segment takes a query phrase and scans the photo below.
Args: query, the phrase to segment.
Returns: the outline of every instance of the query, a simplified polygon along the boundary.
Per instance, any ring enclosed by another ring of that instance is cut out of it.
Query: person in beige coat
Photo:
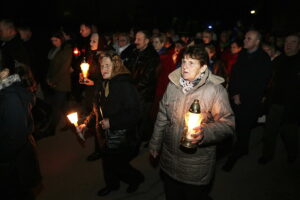
[[[155,158],[159,156],[161,172],[165,187],[166,199],[183,199],[187,200],[192,199],[208,199],[208,187],[213,177],[216,159],[216,145],[228,136],[233,136],[235,125],[233,113],[229,103],[227,91],[222,85],[224,79],[213,74],[207,69],[208,56],[203,46],[190,46],[185,51],[181,67],[174,71],[169,76],[170,82],[164,95],[161,101],[152,137],[149,146],[151,155]],[[195,99],[199,100],[201,111],[204,117],[204,123],[195,128],[197,133],[193,135],[194,139],[192,142],[198,145],[193,153],[188,153],[180,148],[180,143],[184,129],[184,117]]]

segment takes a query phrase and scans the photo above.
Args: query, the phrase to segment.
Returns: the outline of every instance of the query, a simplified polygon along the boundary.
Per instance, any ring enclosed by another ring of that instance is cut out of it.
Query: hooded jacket
[[[170,82],[161,102],[151,141],[149,146],[151,150],[160,152],[160,165],[162,170],[175,180],[188,184],[199,185],[205,185],[209,184],[213,176],[215,166],[216,152],[216,144],[229,136],[233,135],[234,129],[234,116],[228,100],[228,95],[225,89],[221,84],[225,80],[220,77],[214,75],[207,69],[204,75],[196,86],[185,94],[182,91],[182,87],[179,83],[181,72],[181,67],[169,75]],[[199,100],[201,111],[207,122],[203,128],[204,138],[198,145],[196,152],[193,154],[184,153],[180,148],[180,142],[184,128],[184,116],[195,99]]]
[[[0,125],[1,129],[0,134],[0,161],[9,161],[13,160],[26,144],[28,141],[27,137],[33,130],[33,123],[30,110],[32,106],[33,102],[33,95],[24,88],[21,85],[19,81],[13,81],[12,84],[5,85],[2,80],[0,83]]]

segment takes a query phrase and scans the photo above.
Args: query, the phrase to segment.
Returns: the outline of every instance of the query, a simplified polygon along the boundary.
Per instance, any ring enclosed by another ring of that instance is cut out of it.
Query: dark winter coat
[[[17,83],[16,83],[4,89],[0,90],[0,125],[1,129],[0,134],[0,163],[1,167],[0,178],[0,185],[6,181],[15,182],[15,184],[25,188],[31,188],[37,185],[41,179],[41,177],[38,162],[33,145],[29,142],[29,136],[33,130],[33,121],[31,115],[31,109],[33,101],[33,95]]]
[[[232,71],[231,78],[229,82],[229,93],[231,97],[235,95],[240,94],[241,102],[251,102],[251,104],[259,104],[266,91],[265,90],[268,83],[271,77],[271,61],[269,57],[261,48],[252,53],[249,53],[245,50],[240,53],[237,59],[237,61],[234,65]]]
[[[72,58],[72,49],[70,45],[65,45],[61,47],[61,48],[56,54],[52,60],[50,60],[49,69],[48,68],[47,79],[54,85],[53,89],[66,92],[71,91],[71,74],[70,74]]]
[[[137,49],[134,50],[129,59],[126,66],[131,72],[132,74],[134,84],[136,87],[140,95],[142,101],[145,102],[153,102],[154,98],[155,91],[156,77],[155,72],[156,74],[156,69],[160,63],[160,59],[158,54],[155,50],[152,45],[148,45],[148,46],[145,50],[141,51]]]
[[[25,64],[29,66],[30,66],[31,62],[30,61],[30,55],[28,51],[26,49],[21,40],[18,36],[16,36],[12,39],[4,43],[1,48],[2,54],[2,62],[3,68],[9,68],[11,69],[14,65],[15,67],[15,61]]]
[[[299,53],[293,56],[287,56],[284,54],[282,54],[273,61],[273,69],[274,71],[273,76],[268,93],[268,102],[271,104],[278,104],[284,106],[286,111],[285,115],[289,121],[299,120],[300,104],[299,106],[300,100],[300,55]]]
[[[134,49],[135,49],[135,45],[134,44],[130,44],[126,49],[121,52],[120,56],[123,61],[124,65],[127,66],[128,64],[129,59],[131,55],[132,54]]]
[[[139,104],[137,91],[130,81],[130,74],[121,74],[114,77],[110,80],[108,80],[102,83],[97,91],[97,94],[95,100],[93,112],[89,116],[85,122],[89,127],[94,126],[96,122],[96,127],[100,132],[104,133],[106,149],[120,149],[135,145],[136,127],[139,117]],[[110,127],[109,131],[99,130],[102,126],[98,123],[104,118],[109,118]],[[107,83],[109,88],[109,93],[107,97],[105,96],[104,87],[106,87]],[[100,107],[102,109],[103,117],[101,113]]]

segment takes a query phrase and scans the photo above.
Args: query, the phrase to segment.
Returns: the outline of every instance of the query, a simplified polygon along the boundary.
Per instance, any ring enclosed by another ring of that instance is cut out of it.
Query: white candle
[[[187,129],[188,127],[186,134],[186,138],[189,140],[195,139],[190,135],[195,134],[198,132],[193,128],[200,126],[202,119],[201,114],[199,113],[194,113],[188,112],[186,115],[185,119],[186,121]]]
[[[89,65],[87,62],[82,62],[80,66],[82,73],[83,73],[83,77],[86,79],[88,75]]]

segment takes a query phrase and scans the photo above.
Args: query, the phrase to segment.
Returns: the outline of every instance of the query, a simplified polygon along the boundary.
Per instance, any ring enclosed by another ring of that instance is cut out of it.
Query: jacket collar
[[[224,79],[221,77],[215,75],[211,73],[212,72],[208,69],[206,69],[204,73],[204,75],[200,81],[194,88],[194,89],[190,91],[192,91],[197,88],[201,87],[203,85],[207,82],[210,81],[216,84],[220,84],[224,82]],[[181,75],[181,67],[169,74],[169,80],[177,86],[175,87],[182,87],[179,82]]]

